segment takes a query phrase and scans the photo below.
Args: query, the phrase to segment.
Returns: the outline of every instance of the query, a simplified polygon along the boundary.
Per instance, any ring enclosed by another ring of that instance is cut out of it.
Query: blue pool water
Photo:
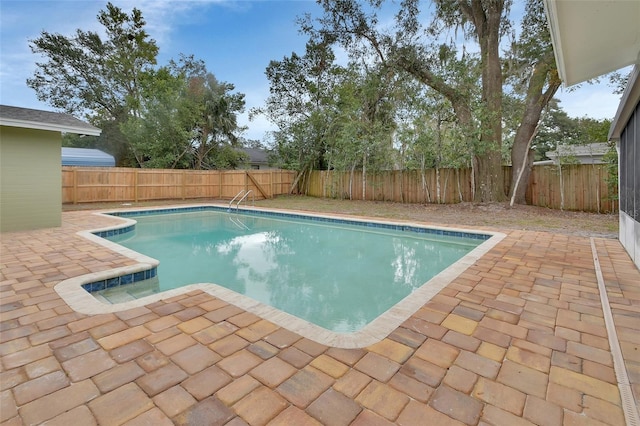
[[[107,237],[112,241],[160,261],[157,272],[159,282],[155,291],[163,291],[194,283],[214,283],[301,318],[332,331],[347,332],[357,331],[472,250],[485,240],[477,237],[432,235],[424,232],[392,230],[379,227],[275,217],[260,215],[228,213],[224,211],[193,211],[185,213],[151,214],[137,217],[133,232]]]

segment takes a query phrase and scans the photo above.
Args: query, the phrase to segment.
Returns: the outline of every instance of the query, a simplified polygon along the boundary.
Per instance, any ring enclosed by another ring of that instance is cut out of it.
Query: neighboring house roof
[[[249,164],[268,164],[268,153],[265,149],[249,148],[241,148],[249,157]]]
[[[80,148],[62,147],[61,151],[62,163],[63,166],[88,166],[111,167],[115,167],[115,161],[114,157],[100,150],[96,149]]]
[[[560,157],[575,157],[575,159],[582,163],[600,163],[603,156],[610,149],[607,143],[590,143],[592,144],[576,145],[559,145],[556,151],[548,151],[545,155],[552,160],[556,160],[559,152]]]
[[[600,1],[544,0],[559,74],[565,85],[570,86],[599,76],[638,62],[640,50],[640,1],[618,0]]]
[[[35,129],[96,136],[100,136],[101,130],[68,114],[63,113],[0,105],[0,125],[7,126],[31,129]]]

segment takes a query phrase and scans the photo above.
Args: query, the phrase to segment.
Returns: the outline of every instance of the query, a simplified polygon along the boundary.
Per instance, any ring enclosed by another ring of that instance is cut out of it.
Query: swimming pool
[[[144,287],[142,295],[185,290],[197,285],[214,295],[298,332],[317,341],[328,337],[334,344],[343,337],[371,337],[392,330],[427,301],[501,237],[497,234],[438,228],[428,228],[413,224],[373,221],[327,216],[294,214],[257,209],[228,212],[220,207],[200,206],[196,208],[151,210],[115,214],[129,218],[129,223],[117,229],[94,231],[96,235],[111,240],[110,244],[126,247],[125,254],[136,254],[148,267],[129,274],[83,283],[83,287],[100,297],[117,301],[130,288]]]

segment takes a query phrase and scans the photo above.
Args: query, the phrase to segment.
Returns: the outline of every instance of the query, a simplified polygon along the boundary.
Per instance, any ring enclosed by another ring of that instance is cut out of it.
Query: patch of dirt
[[[274,199],[255,201],[256,206],[307,211],[356,215],[433,223],[434,224],[485,227],[507,230],[511,229],[551,232],[586,237],[618,238],[618,215],[554,210],[537,206],[517,205],[512,208],[508,203],[466,203],[439,205],[435,204],[406,204],[386,202],[339,200],[333,199],[323,199],[301,196],[281,196]],[[113,209],[201,203],[214,201],[224,203],[229,201],[221,200],[201,200],[171,200],[135,203],[97,203],[73,205],[69,204],[63,205],[63,211]]]
[[[511,229],[552,232],[588,237],[618,238],[618,215],[556,210],[534,206],[520,205],[510,207],[508,203],[465,203],[441,205],[435,204],[406,204],[383,202],[336,200],[330,199],[316,199],[308,197],[291,196],[256,202],[259,206],[268,207],[362,215],[407,220],[422,221],[436,224],[490,227],[498,229]]]

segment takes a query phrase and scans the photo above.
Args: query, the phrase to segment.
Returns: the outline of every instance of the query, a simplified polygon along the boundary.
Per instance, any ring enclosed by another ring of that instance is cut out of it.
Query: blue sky
[[[303,54],[307,37],[300,34],[294,20],[305,13],[320,16],[320,7],[313,0],[273,0],[251,1],[200,0],[196,1],[145,0],[129,1],[113,0],[112,3],[129,13],[134,6],[140,9],[147,23],[147,31],[160,47],[158,63],[162,65],[183,53],[204,60],[208,69],[220,80],[235,84],[236,91],[246,94],[247,109],[262,106],[269,93],[269,86],[264,71],[270,60],[279,60],[295,51]],[[80,0],[53,1],[0,0],[0,104],[48,110],[54,110],[45,103],[38,101],[33,90],[27,87],[25,80],[33,75],[36,62],[42,59],[32,54],[27,40],[37,38],[43,30],[70,36],[78,29],[100,31],[101,27],[96,20],[97,13],[106,6],[106,1]],[[611,88],[604,84],[586,85],[572,91],[561,89],[556,96],[567,113],[573,117],[614,118],[620,95],[613,95]],[[259,118],[249,122],[246,112],[239,121],[249,128],[244,137],[262,140],[264,133],[273,128],[265,119]]]

